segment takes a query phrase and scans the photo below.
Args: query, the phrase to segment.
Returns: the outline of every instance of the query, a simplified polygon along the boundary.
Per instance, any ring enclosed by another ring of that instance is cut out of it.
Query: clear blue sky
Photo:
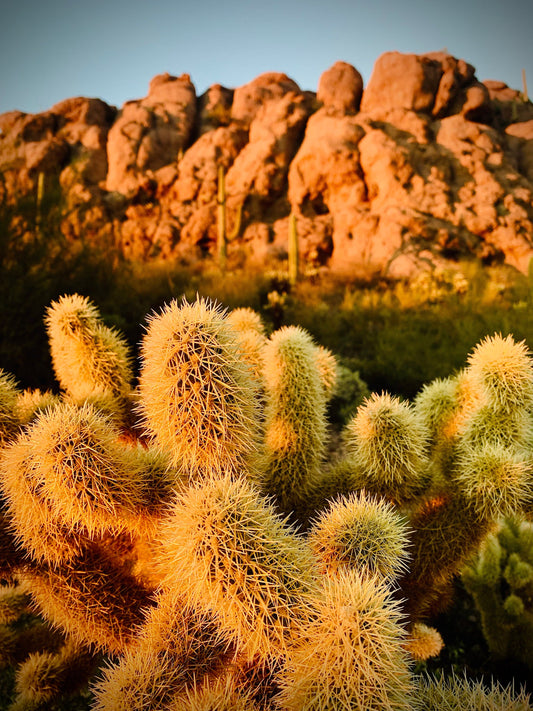
[[[316,90],[320,74],[338,60],[350,62],[361,72],[366,86],[376,59],[386,51],[421,53],[444,48],[474,65],[478,79],[500,79],[516,89],[522,89],[521,69],[526,70],[530,98],[533,94],[533,0],[309,0],[79,0],[0,0],[0,113],[14,109],[35,113],[45,110],[62,99],[75,96],[99,97],[118,108],[127,100],[145,97],[150,79],[159,73],[190,74],[198,94],[216,82],[235,89],[266,71],[284,71],[304,89]]]

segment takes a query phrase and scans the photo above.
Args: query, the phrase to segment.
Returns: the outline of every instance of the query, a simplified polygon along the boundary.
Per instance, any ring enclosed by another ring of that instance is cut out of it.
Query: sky
[[[151,77],[167,72],[173,75],[189,74],[199,96],[213,83],[235,89],[267,71],[284,72],[304,90],[316,91],[320,75],[339,59],[357,67],[367,85],[378,56],[389,51],[419,54],[443,49],[475,66],[477,79],[498,79],[522,91],[522,69],[526,70],[529,97],[533,97],[533,0],[285,0],[54,0],[0,0],[0,113],[15,109],[34,114],[48,109],[61,100],[76,96],[97,97],[119,108],[126,101],[146,97]]]

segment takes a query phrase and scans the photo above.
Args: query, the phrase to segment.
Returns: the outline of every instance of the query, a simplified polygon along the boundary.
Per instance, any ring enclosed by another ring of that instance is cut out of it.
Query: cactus
[[[10,374],[0,368],[0,447],[15,438],[19,428],[19,419],[17,415],[17,403],[20,393],[16,379]]]
[[[71,697],[86,685],[89,678],[95,669],[97,658],[88,650],[67,642],[57,653],[45,652],[38,652],[31,654],[17,670],[16,677],[16,696],[14,704],[9,708],[14,711],[18,709],[24,710],[48,708],[51,703],[59,698]]]
[[[409,404],[384,393],[380,395],[374,394],[367,398],[346,427],[345,436],[348,450],[364,476],[359,485],[368,491],[387,498],[396,504],[412,501],[426,488],[428,481],[428,463],[426,455],[427,433],[422,422]]]
[[[233,481],[227,477],[192,488],[181,496],[173,506],[171,514],[162,525],[161,542],[162,588],[178,590],[186,597],[188,604],[204,612],[215,612],[222,626],[231,633],[241,653],[250,659],[257,654],[266,659],[285,654],[296,624],[305,616],[313,586],[313,563],[310,553],[290,528],[278,517],[273,509],[245,479]]]
[[[419,661],[425,661],[430,658],[438,656],[444,645],[441,635],[436,629],[420,622],[416,622],[411,627],[409,635],[404,647],[414,660]]]
[[[120,334],[102,323],[98,309],[85,297],[75,294],[62,297],[48,308],[45,321],[49,338],[53,367],[61,388],[77,402],[81,402],[91,397],[109,396],[120,410],[131,393],[130,383],[132,376],[129,348]]]
[[[285,711],[307,711],[313,709],[333,710],[338,709],[365,709],[376,708],[400,710],[412,709],[410,698],[414,690],[410,673],[408,657],[402,646],[405,639],[402,617],[398,604],[385,584],[370,577],[359,577],[356,572],[343,570],[333,577],[324,579],[322,594],[314,599],[315,616],[302,632],[302,638],[291,654],[291,660],[282,677],[278,702]]]
[[[158,594],[155,606],[147,613],[135,640],[118,661],[109,664],[94,686],[96,701],[94,711],[130,711],[138,709],[157,711],[176,698],[182,698],[185,693],[202,684],[204,678],[219,675],[234,653],[230,639],[219,627],[213,615],[199,613],[185,603],[184,599],[171,592]]]
[[[172,464],[191,478],[217,476],[225,472],[231,472],[237,476],[251,468],[251,462],[258,448],[254,397],[255,389],[249,370],[240,357],[238,341],[232,329],[225,323],[225,314],[216,306],[202,300],[194,304],[171,302],[161,313],[151,317],[142,346],[142,367],[140,375],[140,411],[147,430],[158,446],[168,453]]]
[[[260,316],[256,312],[249,308],[237,308],[230,312],[226,318],[226,322],[234,329],[240,349],[242,359],[249,365],[253,379],[259,392],[264,391],[263,362],[263,350],[267,340],[265,328]]]
[[[396,578],[398,573],[406,567],[408,555],[408,535],[405,521],[390,503],[372,498],[361,491],[333,501],[327,510],[322,512],[314,522],[308,533],[309,544],[326,572],[333,574],[344,567],[353,568],[361,574],[380,577],[391,582]]]
[[[305,514],[305,501],[308,491],[318,477],[325,454],[325,440],[326,430],[325,411],[326,401],[325,392],[317,365],[316,347],[309,335],[302,328],[292,326],[281,328],[272,335],[264,350],[264,370],[267,392],[264,477],[263,490],[274,497],[281,512],[288,514],[295,512],[301,519]]]
[[[438,679],[430,677],[423,677],[419,679],[416,699],[425,711],[531,711],[531,702],[529,694],[522,690],[516,692],[511,684],[506,687],[493,680],[488,689],[482,682],[473,681],[453,675],[448,679]]]
[[[499,517],[522,510],[530,498],[530,465],[524,450],[529,428],[523,415],[530,411],[533,383],[533,368],[530,355],[524,343],[516,343],[512,338],[495,335],[479,343],[469,357],[467,370],[460,374],[455,391],[456,404],[444,426],[448,439],[448,454],[440,464],[440,474],[432,490],[411,516],[412,538],[413,543],[410,570],[401,580],[402,591],[407,599],[407,609],[414,620],[428,614],[451,579],[459,573],[467,559],[474,554]],[[504,421],[488,435],[487,422],[494,422],[494,411]]]
[[[415,694],[426,693],[428,709],[440,697],[444,708],[455,708],[454,693],[465,708],[516,701],[499,689],[481,694],[475,685],[442,685],[429,691],[411,674],[411,662],[437,655],[443,643],[438,631],[428,624],[453,580],[502,516],[530,513],[533,388],[533,366],[526,345],[498,335],[482,340],[458,375],[426,385],[412,404],[385,393],[367,396],[347,424],[342,439],[328,441],[326,404],[336,395],[337,359],[299,326],[282,327],[267,338],[259,316],[246,308],[229,313],[206,300],[172,302],[150,316],[141,348],[139,388],[133,393],[127,344],[102,324],[97,309],[88,300],[75,294],[51,305],[46,319],[55,372],[63,394],[21,391],[11,375],[0,376],[0,425],[3,439],[0,460],[0,655],[19,681],[13,708],[46,708],[72,689],[73,674],[83,685],[90,674],[96,711],[179,710],[257,711],[354,708],[413,709],[425,704]],[[487,540],[469,575],[482,569],[491,605],[500,592],[497,611],[486,604],[487,618],[505,653],[516,654],[510,638],[530,660],[530,568],[530,529],[524,524],[508,524]],[[89,667],[102,655],[109,657],[97,680]]]
[[[501,520],[496,531],[488,535],[478,553],[466,565],[462,572],[462,579],[466,588],[470,592],[481,615],[483,633],[492,654],[497,658],[518,661],[533,670],[533,523],[509,517]]]
[[[288,233],[288,263],[289,281],[292,286],[296,285],[299,279],[300,274],[299,257],[299,248],[297,226],[296,215],[292,211],[289,216]]]
[[[234,239],[239,235],[241,228],[243,201],[240,202],[236,212],[233,230],[228,235],[227,222],[227,209],[224,165],[218,165],[217,214],[217,241],[218,261],[222,270],[225,270],[227,261],[227,246],[228,242]]]

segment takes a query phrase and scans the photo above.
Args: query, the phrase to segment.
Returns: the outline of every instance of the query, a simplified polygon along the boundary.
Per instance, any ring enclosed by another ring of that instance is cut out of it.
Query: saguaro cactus
[[[289,218],[288,237],[288,259],[289,281],[293,286],[298,282],[300,274],[299,246],[296,215],[291,211]]]
[[[217,243],[218,259],[220,267],[225,270],[227,261],[227,243],[237,237],[240,231],[242,218],[243,203],[240,202],[235,215],[235,221],[231,233],[228,233],[227,222],[227,208],[224,165],[218,165],[217,212]]]

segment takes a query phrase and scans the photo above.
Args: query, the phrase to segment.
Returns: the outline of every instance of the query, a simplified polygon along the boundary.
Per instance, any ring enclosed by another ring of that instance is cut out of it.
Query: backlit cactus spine
[[[19,421],[16,410],[18,397],[21,394],[15,377],[0,368],[0,446],[4,445],[15,437],[19,428]]]
[[[251,475],[258,446],[258,427],[255,398],[256,389],[248,366],[242,361],[238,340],[233,329],[225,322],[225,312],[215,305],[200,299],[195,304],[171,302],[158,314],[152,315],[142,345],[142,366],[140,374],[140,412],[147,432],[157,446],[169,455],[172,464],[192,480],[196,478],[216,477],[228,473],[236,476]]]
[[[52,358],[53,368],[62,390],[77,403],[91,399],[120,418],[125,416],[130,405],[132,372],[129,348],[122,336],[115,330],[104,325],[97,307],[92,304],[88,298],[76,294],[61,297],[48,308],[45,320]]]
[[[421,494],[427,486],[429,479],[427,452],[427,432],[424,424],[410,404],[384,393],[380,395],[374,394],[365,400],[345,428],[345,437],[348,452],[356,468],[360,473],[359,487],[391,501],[397,505],[408,504]]]
[[[410,572],[400,581],[409,611],[415,620],[428,613],[454,575],[458,575],[466,560],[474,553],[500,517],[521,511],[530,497],[531,469],[526,452],[529,429],[527,414],[532,405],[533,387],[533,368],[530,355],[524,343],[516,343],[512,338],[496,335],[481,342],[470,355],[468,368],[460,375],[460,388],[455,388],[456,404],[450,408],[446,426],[450,428],[446,457],[439,461],[439,474],[428,497],[411,516],[413,546]],[[422,398],[417,404],[419,409],[424,402]]]
[[[497,531],[488,535],[477,555],[467,564],[462,572],[462,580],[472,596],[481,615],[483,633],[491,652],[496,658],[515,660],[523,663],[533,670],[533,523],[515,518],[506,518],[501,521]]]
[[[306,499],[314,483],[318,478],[324,461],[326,437],[326,393],[317,364],[317,349],[308,333],[296,326],[287,326],[273,333],[264,350],[264,368],[267,400],[265,422],[265,455],[263,488],[266,494],[273,496],[281,512],[288,514],[295,511],[297,516],[305,518]]]
[[[322,592],[314,598],[314,617],[302,630],[300,641],[292,651],[287,665],[281,676],[281,691],[277,699],[280,708],[286,711],[335,711],[339,709],[388,709],[396,711],[412,710],[411,697],[414,689],[408,656],[402,645],[405,638],[402,614],[387,585],[383,582],[371,577],[361,577],[354,571],[343,570],[333,577],[324,577]]]
[[[276,513],[273,507],[261,496],[254,486],[242,478],[234,481],[227,476],[191,488],[178,497],[162,527],[160,562],[162,572],[161,585],[164,590],[177,590],[194,609],[215,615],[224,629],[229,632],[240,655],[251,661],[257,656],[264,661],[282,658],[286,655],[296,629],[306,618],[310,598],[315,590],[313,558],[306,545]]]

